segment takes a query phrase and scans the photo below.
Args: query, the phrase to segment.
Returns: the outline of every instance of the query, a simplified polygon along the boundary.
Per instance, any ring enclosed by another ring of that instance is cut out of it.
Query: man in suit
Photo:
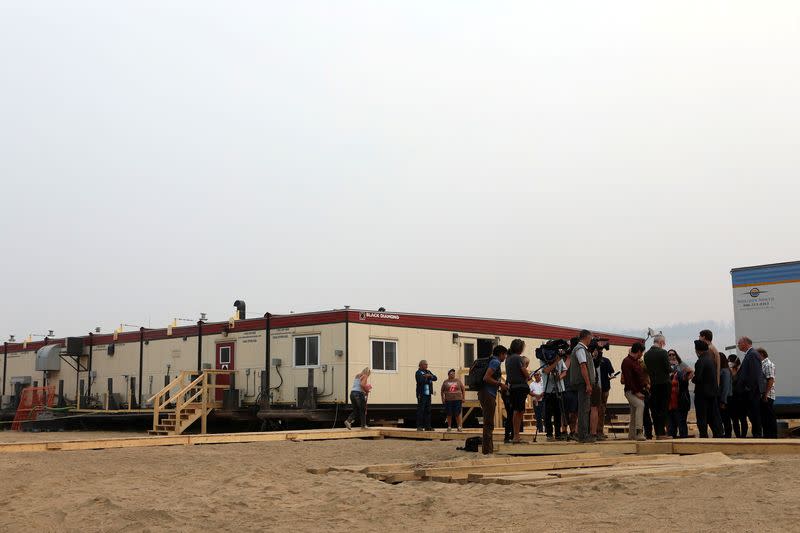
[[[737,375],[736,392],[741,393],[746,402],[746,406],[752,427],[752,435],[756,438],[762,437],[761,409],[761,399],[766,390],[766,380],[763,373],[760,354],[753,347],[752,341],[749,337],[743,336],[737,342],[737,347],[745,355]]]
[[[664,335],[658,334],[653,339],[653,346],[644,354],[644,363],[649,375],[651,385],[650,408],[652,412],[653,424],[657,440],[669,438],[666,434],[666,429],[671,381],[671,370],[668,353],[664,348],[666,343]]]

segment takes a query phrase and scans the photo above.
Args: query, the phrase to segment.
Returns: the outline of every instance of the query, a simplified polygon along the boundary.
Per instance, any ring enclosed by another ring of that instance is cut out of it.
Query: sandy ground
[[[318,466],[469,458],[474,455],[455,450],[460,443],[384,439],[236,444],[9,454],[0,455],[0,531],[205,531],[209,530],[270,531],[448,531],[537,531],[614,530],[627,531],[798,531],[800,487],[797,482],[800,456],[773,456],[768,464],[678,478],[648,478],[590,482],[546,489],[514,486],[441,484],[429,482],[408,482],[393,486],[353,473],[307,474],[306,467]],[[22,440],[52,440],[56,434],[27,435]],[[91,433],[91,437],[131,435],[120,433]],[[0,441],[10,442],[9,432],[2,432]],[[59,438],[75,438],[76,434],[62,433]]]

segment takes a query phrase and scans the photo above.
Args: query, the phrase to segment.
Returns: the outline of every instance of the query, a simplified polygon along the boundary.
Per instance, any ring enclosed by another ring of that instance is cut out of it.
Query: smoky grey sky
[[[61,336],[124,323],[163,326],[173,317],[226,319],[238,297],[255,313],[317,310],[343,306],[526,319],[570,325],[626,330],[682,322],[732,320],[730,267],[798,259],[800,138],[800,5],[796,2],[224,2],[29,2],[0,0],[0,174],[3,202],[0,211],[0,334],[23,336],[53,328]]]

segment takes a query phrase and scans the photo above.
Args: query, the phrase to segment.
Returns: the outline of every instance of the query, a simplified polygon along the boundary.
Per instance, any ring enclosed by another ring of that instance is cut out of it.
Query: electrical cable
[[[279,366],[276,366],[276,371],[278,374],[281,380],[279,384],[275,387],[272,387],[268,390],[277,390],[282,386],[284,381],[279,369]]]
[[[333,424],[332,429],[335,429],[338,418],[339,402],[336,402],[336,405],[335,416]]]

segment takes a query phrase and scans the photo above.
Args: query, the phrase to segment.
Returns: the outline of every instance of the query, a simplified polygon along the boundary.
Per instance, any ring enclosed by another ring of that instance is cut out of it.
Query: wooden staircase
[[[213,409],[222,407],[222,402],[216,401],[216,389],[227,389],[230,385],[216,385],[216,377],[221,374],[233,374],[231,370],[204,370],[200,373],[192,371],[183,371],[171,382],[147,401],[153,402],[153,429],[147,432],[151,435],[180,435],[199,419],[201,423],[201,433],[205,434],[207,430],[207,417]]]

